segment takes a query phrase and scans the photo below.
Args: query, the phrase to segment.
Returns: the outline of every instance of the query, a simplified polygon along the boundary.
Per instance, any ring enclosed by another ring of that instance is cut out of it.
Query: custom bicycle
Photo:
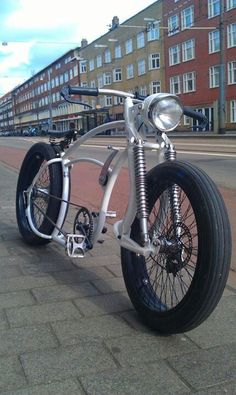
[[[25,156],[19,175],[16,197],[16,210],[19,229],[24,241],[31,245],[42,245],[54,241],[63,246],[69,257],[83,258],[90,251],[106,230],[105,226],[107,217],[115,214],[108,211],[108,206],[112,191],[123,164],[127,159],[130,187],[130,191],[124,218],[115,222],[113,227],[115,238],[121,249],[121,261],[124,279],[129,296],[134,306],[146,324],[159,332],[167,334],[183,332],[193,329],[206,319],[216,306],[223,292],[227,279],[230,264],[231,248],[231,235],[228,217],[222,197],[212,180],[201,170],[191,164],[176,160],[176,150],[165,132],[176,129],[183,114],[196,119],[202,127],[206,126],[206,120],[203,115],[183,106],[177,96],[163,93],[151,95],[145,98],[129,93],[105,89],[85,88],[77,86],[68,86],[63,88],[61,94],[67,101],[80,104],[75,95],[112,95],[124,98],[124,120],[110,122],[96,127],[76,140],[74,131],[51,131],[49,144],[42,142],[34,144]],[[75,203],[76,213],[70,234],[63,227],[70,204],[71,178],[71,170],[74,165],[83,162],[93,163],[101,168],[98,181],[103,191],[103,196],[99,211],[94,212],[83,206]],[[123,129],[127,137],[125,150],[112,149],[104,163],[93,158],[83,156],[82,146],[89,138],[112,129]],[[156,164],[151,170],[146,171],[146,151],[155,152]],[[145,137],[144,126],[151,128],[155,131],[156,139],[154,143]]]

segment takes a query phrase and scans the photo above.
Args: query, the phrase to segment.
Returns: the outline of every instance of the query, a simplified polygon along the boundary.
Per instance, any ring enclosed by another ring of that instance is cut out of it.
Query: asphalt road
[[[173,141],[176,147],[178,155],[178,159],[191,162],[201,168],[215,181],[217,185],[229,188],[236,189],[236,138],[232,139],[227,138],[223,139],[200,139],[193,138],[183,139],[173,138]],[[94,156],[103,162],[106,157],[108,152],[106,148],[107,145],[111,144],[115,147],[119,147],[123,148],[125,144],[124,138],[95,138],[89,141],[83,148],[83,156]],[[3,146],[28,150],[32,144],[40,140],[40,138],[23,137],[19,138],[15,137],[4,137],[0,139],[0,146]],[[154,152],[150,152],[147,159],[148,167],[153,167],[156,163],[155,154]]]

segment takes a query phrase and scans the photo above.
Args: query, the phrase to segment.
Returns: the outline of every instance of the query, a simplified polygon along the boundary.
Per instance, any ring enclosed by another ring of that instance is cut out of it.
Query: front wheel
[[[206,319],[216,306],[223,292],[227,279],[230,265],[231,249],[231,235],[229,221],[223,200],[213,181],[201,170],[187,163],[176,161],[172,162],[166,162],[153,168],[147,175],[149,212],[149,237],[160,244],[160,252],[147,258],[123,248],[121,254],[123,275],[128,293],[133,304],[146,324],[152,328],[164,334],[180,333],[193,329]],[[139,220],[135,219],[131,231],[131,238],[140,243]]]
[[[36,229],[43,234],[50,235],[54,228],[54,224],[57,220],[61,203],[60,200],[62,193],[62,170],[61,163],[55,163],[46,167],[37,180],[32,191],[29,204],[30,204],[31,218]],[[41,245],[49,243],[51,239],[42,238],[35,234],[30,227],[26,213],[27,199],[25,191],[29,188],[37,174],[45,162],[55,158],[56,154],[54,150],[49,144],[43,143],[37,143],[30,148],[25,157],[21,167],[18,179],[16,195],[16,213],[19,230],[25,242],[31,245]]]

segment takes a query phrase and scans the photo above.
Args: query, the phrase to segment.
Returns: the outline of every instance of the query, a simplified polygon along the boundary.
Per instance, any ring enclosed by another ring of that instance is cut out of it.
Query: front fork
[[[180,228],[181,221],[180,204],[180,200],[179,189],[178,185],[175,184],[168,188],[168,193],[170,209],[171,216],[172,222],[174,225],[174,233],[176,237],[180,237],[181,231],[181,226]],[[173,145],[171,144],[170,146],[169,144],[165,153],[165,158],[167,161],[171,161],[176,160],[176,155],[177,157],[176,151]]]
[[[140,224],[141,234],[141,241],[142,245],[147,245],[151,241],[149,237],[148,226],[149,209],[148,206],[147,183],[146,174],[146,162],[144,149],[142,141],[138,140],[133,148],[134,152],[134,165],[136,192],[137,216],[139,220]],[[178,185],[174,184],[168,188],[168,193],[169,205],[171,216],[172,222],[174,226],[174,234],[176,237],[180,237],[181,231],[181,223],[180,202],[179,189]],[[169,144],[170,145],[166,145],[165,160],[172,161],[176,159],[176,151],[173,145]]]
[[[149,243],[148,226],[148,219],[149,215],[148,204],[147,188],[146,169],[146,162],[144,148],[143,144],[141,140],[137,140],[135,145],[133,149],[134,155],[134,170],[135,178],[136,194],[137,216],[139,220],[140,224],[141,234],[141,243],[144,247]]]

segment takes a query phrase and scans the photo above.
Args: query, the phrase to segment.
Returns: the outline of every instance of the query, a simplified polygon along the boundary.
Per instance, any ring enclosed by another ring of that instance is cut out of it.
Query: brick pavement
[[[120,268],[119,250],[110,231],[105,237],[105,244],[97,246],[83,261],[74,261],[65,256],[63,249],[54,244],[41,248],[31,248],[23,244],[16,227],[14,202],[17,171],[0,164],[0,183],[1,187],[0,208],[0,395],[68,395],[93,395],[135,395],[192,394],[203,395],[227,393],[231,395],[236,394],[236,282],[232,272],[223,297],[215,311],[199,328],[185,334],[165,337],[156,335],[141,324],[126,294]]]

